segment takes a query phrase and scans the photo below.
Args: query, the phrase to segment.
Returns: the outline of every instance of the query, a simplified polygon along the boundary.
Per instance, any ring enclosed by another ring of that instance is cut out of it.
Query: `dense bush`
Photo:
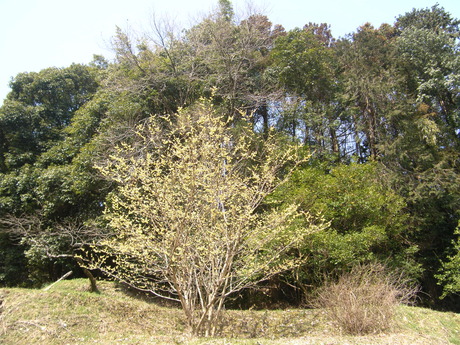
[[[311,286],[316,287],[322,284],[325,275],[336,277],[355,265],[377,261],[402,270],[412,277],[419,277],[420,270],[414,258],[417,248],[408,244],[406,238],[408,229],[407,222],[408,216],[406,212],[404,199],[396,194],[380,179],[379,172],[380,167],[378,163],[355,164],[330,166],[314,163],[297,171],[289,182],[277,191],[273,198],[284,204],[299,203],[302,209],[329,222],[330,226],[324,231],[312,234],[304,244],[302,250],[302,255],[310,257],[308,261],[295,273],[295,277],[286,277],[292,282],[295,278],[299,286]],[[297,226],[304,226],[301,222]]]

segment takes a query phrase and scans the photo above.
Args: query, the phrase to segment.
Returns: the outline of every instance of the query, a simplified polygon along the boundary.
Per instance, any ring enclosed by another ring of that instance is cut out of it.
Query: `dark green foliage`
[[[75,158],[96,132],[102,113],[85,107],[98,88],[97,70],[81,65],[73,65],[64,69],[50,68],[37,73],[26,73],[18,75],[11,84],[12,89],[0,111],[0,127],[3,134],[1,158],[3,158],[0,187],[0,197],[1,203],[0,214],[12,213],[19,214],[39,209],[52,218],[61,218],[78,213],[77,209],[85,198],[78,199],[79,192],[76,186],[79,182],[78,164],[72,164]]]
[[[24,252],[26,247],[21,245],[16,241],[12,239],[6,234],[0,233],[0,286],[28,286],[28,271],[26,268],[27,263]]]
[[[229,21],[233,19],[234,13],[232,5],[230,1],[228,0],[219,0],[218,5],[219,3],[219,13],[222,17],[224,20]]]
[[[100,212],[103,195],[99,189],[101,184],[91,171],[94,150],[89,143],[95,135],[102,117],[105,111],[100,100],[96,106],[88,106],[99,86],[99,69],[80,65],[73,65],[65,69],[50,68],[37,73],[24,73],[17,76],[11,84],[12,89],[0,110],[1,153],[0,192],[0,215],[2,222],[0,245],[9,248],[4,251],[0,271],[2,277],[1,284],[6,285],[25,283],[28,278],[41,282],[55,277],[57,261],[46,256],[28,255],[36,250],[34,241],[22,241],[28,245],[18,246],[24,235],[21,231],[16,232],[7,221],[10,214],[20,216],[24,221],[39,214],[43,225],[32,223],[24,227],[33,233],[71,217],[87,218]],[[59,236],[50,239],[50,243],[54,241],[64,243]],[[15,246],[10,239],[11,236],[18,240]],[[27,254],[22,253],[27,249]]]
[[[63,139],[62,130],[69,125],[73,114],[86,102],[90,99],[98,86],[95,77],[95,73],[87,67],[80,65],[73,65],[65,69],[50,68],[37,73],[21,73],[11,83],[11,90],[0,111],[1,145],[0,160],[4,171],[18,168],[28,163],[34,163],[38,155],[46,151],[58,141]]]
[[[339,150],[337,140],[337,116],[336,105],[333,100],[337,90],[335,77],[336,67],[335,55],[332,48],[333,42],[330,36],[330,30],[326,24],[319,25],[310,23],[303,30],[295,29],[277,38],[270,53],[271,64],[266,73],[271,76],[283,92],[282,109],[282,115],[278,118],[277,127],[295,137],[301,137],[306,144],[313,147],[322,153],[327,150],[336,154]]]
[[[460,237],[456,237],[457,239],[453,241],[453,247],[450,252],[447,256],[446,261],[442,263],[442,267],[440,271],[436,277],[439,281],[439,284],[443,286],[443,293],[441,299],[452,294],[460,295]],[[460,236],[460,226],[456,228],[455,235]]]
[[[312,235],[303,249],[303,254],[311,258],[297,275],[303,282],[317,286],[327,275],[345,273],[351,267],[357,264],[379,261],[404,270],[411,276],[416,277],[421,273],[414,259],[415,247],[410,245],[405,237],[408,229],[407,223],[408,215],[405,211],[405,200],[396,194],[379,179],[379,163],[355,164],[334,166],[320,165],[308,166],[297,171],[290,182],[275,194],[275,199],[287,202],[300,202],[303,209],[323,218],[330,223],[329,229]]]
[[[413,28],[420,29],[425,29],[433,31],[436,33],[445,32],[457,37],[459,30],[460,20],[451,16],[444,8],[436,4],[430,8],[416,9],[415,8],[403,15],[398,16],[395,26],[399,31],[402,31]]]
[[[398,193],[405,198],[410,216],[410,240],[419,246],[418,261],[424,266],[424,287],[433,299],[438,297],[441,292],[435,282],[434,275],[440,268],[439,260],[451,251],[454,235],[454,230],[458,223],[460,199],[459,178],[459,104],[460,73],[459,56],[459,21],[455,19],[441,7],[435,6],[430,9],[415,10],[399,17],[395,25],[397,32],[394,42],[395,52],[393,63],[399,78],[395,90],[401,95],[396,110],[389,119],[391,123],[391,130],[382,145],[383,156],[381,160],[386,167],[386,174],[389,182]]]
[[[315,34],[308,30],[295,29],[282,36],[275,41],[275,45],[271,51],[272,67],[273,71],[277,76],[280,84],[288,91],[300,96],[304,96],[311,101],[315,97],[319,97],[324,98],[333,89],[332,69],[332,61],[331,52],[325,44]]]

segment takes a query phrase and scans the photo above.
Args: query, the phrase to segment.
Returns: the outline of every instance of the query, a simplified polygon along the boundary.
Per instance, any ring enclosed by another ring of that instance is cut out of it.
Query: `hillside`
[[[112,282],[99,282],[101,294],[92,294],[86,291],[88,286],[87,280],[76,279],[60,282],[47,291],[15,288],[9,289],[0,289],[0,343],[5,345],[30,344],[140,344],[262,344],[266,345],[285,344],[460,344],[460,314],[444,313],[421,308],[409,307],[400,307],[397,320],[390,334],[358,337],[343,336],[328,323],[320,310],[301,309],[277,311],[229,310],[222,324],[222,338],[210,339],[189,337],[181,310],[129,295]]]

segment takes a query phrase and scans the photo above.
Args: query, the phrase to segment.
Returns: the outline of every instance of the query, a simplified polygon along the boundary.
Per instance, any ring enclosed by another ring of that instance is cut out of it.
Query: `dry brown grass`
[[[406,282],[401,275],[392,274],[381,264],[369,264],[354,267],[350,272],[343,275],[336,281],[328,281],[319,291],[315,302],[316,306],[325,310],[330,320],[344,332],[353,335],[378,334],[389,330],[393,323],[397,306],[409,302],[415,297],[417,289]]]

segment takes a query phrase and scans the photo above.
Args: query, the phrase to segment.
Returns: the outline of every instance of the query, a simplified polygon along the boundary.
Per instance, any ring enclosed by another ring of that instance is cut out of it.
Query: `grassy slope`
[[[262,344],[266,345],[279,344],[460,344],[460,314],[443,313],[421,308],[401,307],[398,311],[398,319],[392,331],[387,334],[361,337],[342,336],[325,320],[321,311],[304,309],[277,311],[228,311],[222,323],[222,338],[214,339],[192,338],[188,334],[182,314],[179,309],[162,306],[129,296],[109,282],[100,282],[101,294],[92,294],[86,291],[88,283],[84,280],[61,281],[48,291],[21,289],[0,289],[0,344],[10,345],[33,344],[46,344],[50,345],[65,344],[194,344]]]

